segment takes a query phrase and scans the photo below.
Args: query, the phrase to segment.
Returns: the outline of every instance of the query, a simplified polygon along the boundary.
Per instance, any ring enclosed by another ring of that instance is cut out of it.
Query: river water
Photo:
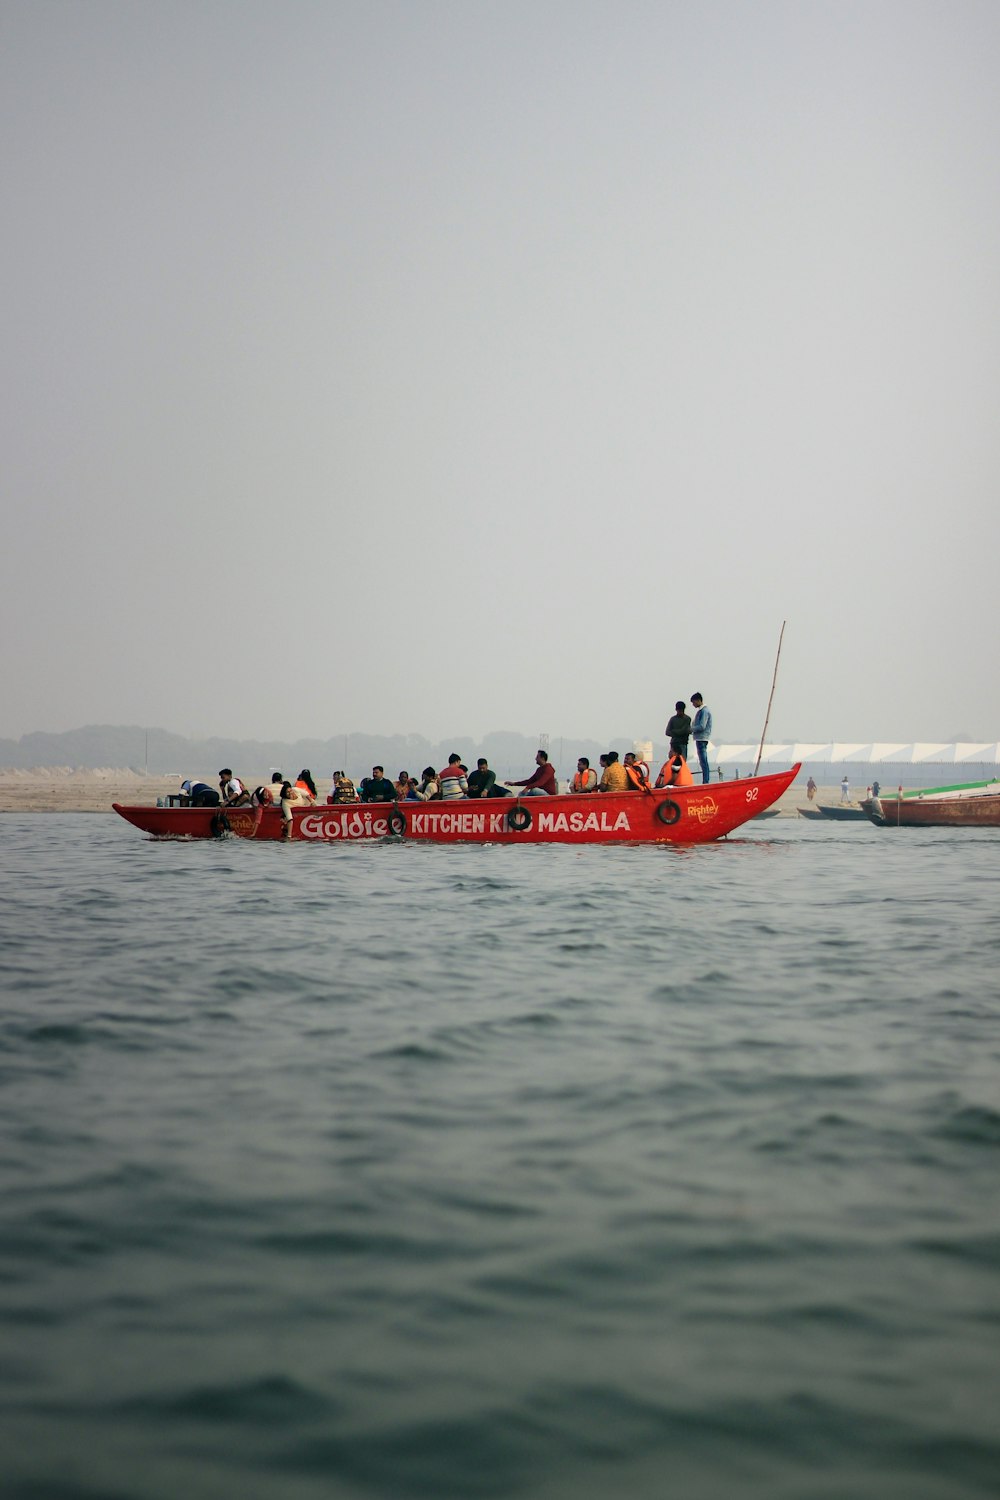
[[[530,1499],[959,1500],[1000,1491],[1000,925],[1000,832],[892,830],[773,817],[720,844],[693,849],[153,842],[110,815],[6,815],[0,826],[0,1494],[20,1500]]]

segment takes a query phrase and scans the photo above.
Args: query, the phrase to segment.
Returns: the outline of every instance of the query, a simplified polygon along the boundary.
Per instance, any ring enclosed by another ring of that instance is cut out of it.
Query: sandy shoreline
[[[114,802],[133,805],[149,803],[179,789],[178,777],[146,777],[125,771],[95,771],[89,772],[0,770],[0,812],[110,812]]]
[[[118,770],[81,772],[56,769],[51,771],[0,770],[0,812],[110,812],[115,802],[127,805],[155,804],[155,800],[179,789],[179,777],[145,776]],[[808,805],[804,781],[791,787],[776,804],[781,813],[795,815],[800,806]],[[832,805],[840,802],[840,790],[836,787],[819,787],[816,801]],[[270,777],[245,777],[250,787]],[[319,783],[320,800],[325,800],[329,785]]]

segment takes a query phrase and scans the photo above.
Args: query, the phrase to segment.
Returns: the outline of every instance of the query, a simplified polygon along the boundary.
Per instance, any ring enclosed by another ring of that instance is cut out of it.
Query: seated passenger
[[[453,753],[449,756],[448,765],[440,773],[438,778],[441,798],[445,800],[452,800],[465,797],[469,789],[466,773],[460,757],[457,753]]]
[[[579,757],[577,765],[577,770],[572,780],[570,790],[575,793],[589,793],[596,792],[598,784],[597,772],[591,768],[588,757]]]
[[[311,773],[308,769],[303,769],[300,773],[295,785],[302,792],[309,801],[315,803],[317,799],[317,790],[313,779]]]
[[[410,781],[409,773],[405,770],[401,770],[394,784],[397,795],[397,800],[404,800],[408,797]]]
[[[547,752],[539,748],[536,754],[536,769],[532,776],[523,780],[510,782],[510,786],[526,788],[521,796],[536,795],[556,795],[559,791],[554,769],[549,763]]]
[[[429,766],[424,769],[421,781],[415,789],[415,795],[418,800],[436,800],[441,798],[440,784],[434,767]]]
[[[678,752],[671,755],[661,768],[655,783],[656,788],[664,788],[670,786],[686,786],[694,784],[694,779],[683,755]]]
[[[250,802],[250,796],[241,780],[233,775],[231,768],[225,768],[219,771],[220,781],[220,796],[223,803],[230,806],[245,805]]]
[[[630,789],[643,790],[648,790],[648,773],[643,762],[639,761],[634,752],[626,752],[624,759],[624,769],[628,778]]]
[[[384,775],[384,770],[382,766],[377,765],[372,767],[372,777],[362,779],[360,790],[361,801],[366,803],[371,802],[395,802],[397,798],[395,787]]]
[[[603,793],[614,793],[628,791],[631,785],[624,766],[619,761],[617,752],[612,750],[606,753],[606,766],[600,782],[598,790]]]
[[[496,775],[489,767],[486,758],[478,758],[476,770],[470,773],[468,777],[468,796],[478,798],[495,796]]]
[[[355,803],[359,799],[353,781],[341,770],[335,770],[332,774],[331,791],[327,799],[330,804]]]

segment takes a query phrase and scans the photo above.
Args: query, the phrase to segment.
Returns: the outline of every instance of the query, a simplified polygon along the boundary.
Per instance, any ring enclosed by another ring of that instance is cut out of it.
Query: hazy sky
[[[100,722],[152,724],[180,732],[287,738],[353,732],[659,736],[674,699],[703,690],[723,741],[760,733],[782,619],[788,619],[770,737],[824,740],[1000,739],[995,607],[1000,450],[1000,4],[632,0],[285,0],[269,3],[0,0],[0,159],[3,334],[0,736]]]

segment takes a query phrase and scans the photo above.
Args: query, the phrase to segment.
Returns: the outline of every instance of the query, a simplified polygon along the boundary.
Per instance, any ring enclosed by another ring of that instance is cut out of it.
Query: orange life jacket
[[[679,752],[675,755],[670,757],[661,768],[657,781],[657,786],[685,786],[694,784],[694,779],[684,757]]]
[[[625,764],[624,768],[631,784],[635,789],[644,790],[648,788],[648,781],[642,769],[635,763]]]
[[[595,789],[597,781],[596,773],[591,767],[581,771],[577,771],[572,779],[571,790],[575,793],[582,793]],[[591,785],[590,778],[594,778]]]

